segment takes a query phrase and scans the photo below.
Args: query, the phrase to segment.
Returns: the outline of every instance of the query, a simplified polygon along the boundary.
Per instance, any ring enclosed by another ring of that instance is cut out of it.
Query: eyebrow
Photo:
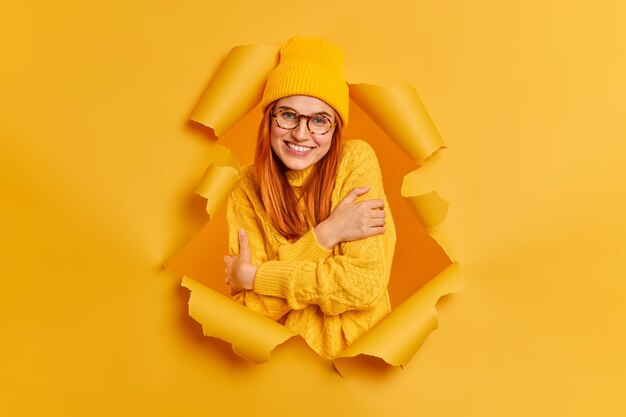
[[[320,111],[322,112],[316,112],[311,115],[311,116],[316,115],[322,115],[326,116],[330,119],[332,119],[332,115],[325,111]],[[288,106],[280,106],[276,109],[291,110],[295,112],[300,115],[301,113],[295,109]]]

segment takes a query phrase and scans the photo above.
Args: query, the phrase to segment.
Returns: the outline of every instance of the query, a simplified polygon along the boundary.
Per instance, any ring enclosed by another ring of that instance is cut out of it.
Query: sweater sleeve
[[[328,258],[332,252],[318,244],[313,228],[294,243],[285,243],[278,247],[277,256],[270,258],[265,247],[268,237],[264,235],[261,225],[263,219],[255,212],[250,195],[253,191],[253,187],[248,178],[245,174],[241,181],[233,191],[228,199],[227,216],[229,231],[229,252],[231,256],[235,256],[239,253],[238,230],[243,228],[247,232],[250,244],[253,264],[259,265],[269,260],[280,260],[284,261],[303,260],[315,261]],[[278,320],[291,309],[286,300],[282,298],[269,295],[262,295],[252,291],[242,291],[233,296],[233,300],[249,308],[274,320]]]
[[[246,191],[250,192],[248,180],[244,175],[229,197],[227,205],[227,218],[229,233],[229,256],[237,256],[239,252],[238,230],[244,229],[248,236],[253,264],[258,265],[269,260],[265,247],[265,237],[258,217]],[[257,294],[253,291],[242,291],[234,295],[233,300],[247,307],[276,321],[290,311],[290,307],[284,298]]]
[[[331,251],[321,246],[318,242],[313,228],[293,243],[287,243],[280,246],[278,250],[278,260],[283,261],[292,261],[296,260],[305,261],[314,261],[327,259],[331,255]]]
[[[386,292],[393,250],[388,249],[384,234],[337,245],[330,256],[316,260],[269,260],[260,264],[255,276],[254,291],[259,294],[285,299],[291,309],[301,309],[311,304],[318,305],[325,314],[337,315],[349,310],[362,310],[372,308]],[[344,198],[353,187],[370,186],[370,191],[359,199],[385,198],[381,178],[380,169],[374,153],[369,145],[362,142],[342,160],[343,165],[337,178],[338,201]],[[388,231],[394,237],[388,236],[392,249],[395,242],[395,231]]]

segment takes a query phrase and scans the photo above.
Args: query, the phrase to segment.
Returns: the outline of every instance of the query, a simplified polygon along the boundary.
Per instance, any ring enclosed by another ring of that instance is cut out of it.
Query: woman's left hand
[[[247,235],[242,228],[238,233],[239,245],[239,255],[233,257],[229,256],[224,256],[224,261],[226,265],[225,271],[226,275],[225,283],[230,286],[232,295],[244,290],[252,290],[254,286],[254,277],[258,267],[251,263],[251,254]]]

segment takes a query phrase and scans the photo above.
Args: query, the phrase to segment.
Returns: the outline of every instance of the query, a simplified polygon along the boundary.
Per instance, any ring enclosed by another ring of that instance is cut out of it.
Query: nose
[[[303,118],[302,117],[299,121],[299,122],[298,126],[297,126],[291,130],[291,134],[294,139],[298,141],[304,141],[308,139],[310,135],[310,133],[307,126],[307,119]]]

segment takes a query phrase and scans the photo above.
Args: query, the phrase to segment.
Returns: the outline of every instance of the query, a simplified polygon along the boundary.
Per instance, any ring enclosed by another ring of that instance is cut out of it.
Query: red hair
[[[271,148],[270,133],[272,119],[271,114],[273,103],[266,107],[259,129],[254,161],[254,168],[256,176],[256,184],[266,211],[273,226],[285,237],[290,240],[297,239],[306,233],[310,227],[318,224],[327,218],[331,212],[331,199],[343,145],[341,139],[341,119],[336,115],[337,123],[328,153],[314,165],[302,188],[302,194],[298,199],[287,180],[285,173],[287,169]],[[300,199],[304,204],[304,210],[298,210]]]

